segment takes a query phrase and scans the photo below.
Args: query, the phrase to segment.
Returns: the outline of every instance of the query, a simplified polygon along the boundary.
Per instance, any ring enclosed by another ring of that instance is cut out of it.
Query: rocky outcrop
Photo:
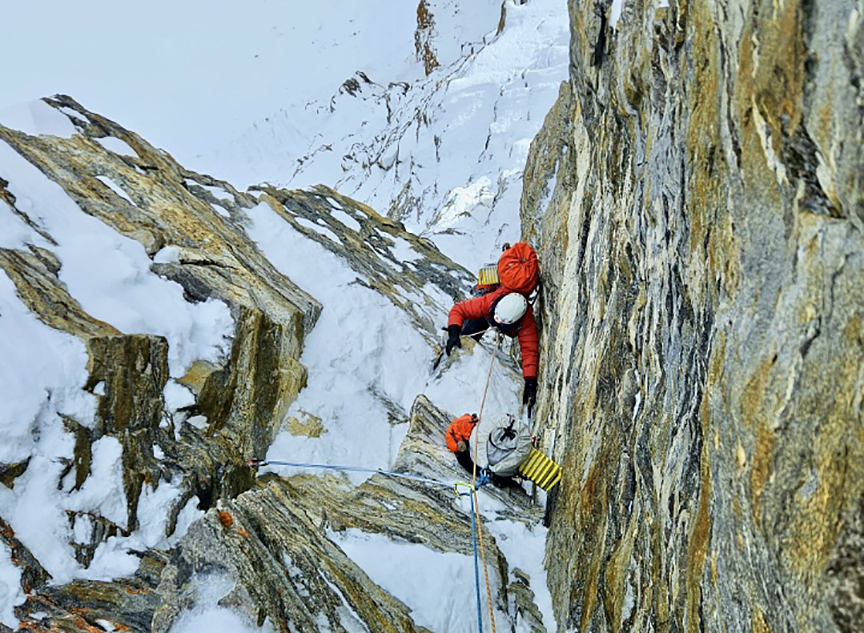
[[[406,606],[375,584],[340,548],[333,536],[352,528],[404,542],[420,543],[433,550],[471,556],[471,519],[449,487],[376,474],[359,487],[350,487],[341,477],[300,475],[285,479],[269,473],[257,479],[253,488],[232,500],[223,500],[194,525],[170,555],[154,551],[145,554],[136,576],[111,582],[77,581],[61,587],[47,587],[18,610],[26,630],[86,630],[97,621],[110,622],[116,629],[168,631],[181,613],[194,604],[199,587],[209,578],[228,576],[235,586],[219,601],[245,613],[260,625],[267,619],[277,631],[351,630],[352,621],[370,631],[426,631],[414,623]],[[443,432],[451,417],[420,396],[413,407],[408,436],[394,467],[396,472],[408,472],[444,482],[459,479],[459,469],[443,442]],[[484,538],[494,586],[500,587],[495,598],[497,607],[511,618],[511,625],[542,632],[528,577],[521,573],[508,585],[508,564],[489,533]],[[539,510],[525,493],[491,489],[487,492],[517,520],[536,523]]]
[[[436,68],[440,66],[436,56],[433,42],[434,38],[435,20],[429,6],[425,0],[420,0],[417,9],[417,27],[415,31],[415,52],[417,61],[422,62],[427,76]]]
[[[85,440],[76,444],[76,488],[80,488],[89,473],[88,446],[106,434],[119,438],[123,448],[124,486],[128,508],[126,526],[93,531],[94,539],[137,528],[137,503],[144,482],[154,487],[162,480],[181,476],[186,492],[178,501],[177,511],[194,495],[204,509],[218,497],[237,495],[252,484],[244,462],[266,450],[281,422],[281,414],[305,382],[305,370],[298,362],[304,335],[314,324],[321,306],[274,268],[242,230],[240,210],[255,205],[255,199],[209,177],[191,173],[135,134],[87,110],[68,97],[59,96],[47,102],[68,116],[79,132],[68,138],[29,135],[0,126],[0,137],[57,184],[86,212],[140,243],[152,259],[167,246],[176,251],[176,258],[151,265],[154,272],[178,282],[191,302],[217,297],[230,305],[236,323],[230,356],[222,367],[196,365],[181,381],[198,395],[188,414],[205,413],[209,426],[202,431],[184,424],[181,432],[165,411],[163,390],[168,380],[168,347],[163,337],[127,334],[90,316],[69,293],[59,276],[62,264],[51,250],[30,246],[28,250],[0,250],[0,265],[15,284],[18,295],[44,323],[84,339],[89,357],[89,378],[84,389],[99,396],[97,418]],[[4,198],[15,214],[38,229],[39,223],[6,189]],[[126,144],[128,154],[108,150],[102,143],[107,139]],[[123,196],[99,178],[106,178],[122,188]],[[219,184],[225,194],[215,198],[210,189]],[[163,461],[154,457],[154,446],[165,455]],[[89,544],[90,553],[100,541]],[[180,434],[190,435],[178,443]]]
[[[337,536],[351,529],[424,546],[437,552],[472,555],[471,519],[450,486],[376,475],[357,488],[340,477],[258,475],[246,461],[264,456],[284,421],[287,409],[308,378],[299,356],[322,307],[315,299],[274,268],[245,231],[248,209],[265,203],[299,233],[337,255],[356,275],[356,282],[381,294],[400,310],[433,349],[439,344],[443,307],[468,294],[474,276],[442,255],[432,244],[366,206],[323,186],[304,192],[261,186],[242,194],[221,181],[189,171],[133,133],[85,109],[67,96],[45,101],[68,117],[79,133],[66,137],[29,135],[0,125],[0,137],[72,198],[81,210],[143,246],[152,272],[180,284],[187,302],[222,301],[229,305],[234,325],[229,354],[217,361],[198,359],[179,377],[170,367],[171,349],[165,336],[125,332],[90,315],[63,281],[63,262],[54,249],[59,243],[26,201],[17,200],[4,179],[0,193],[8,208],[38,234],[43,245],[0,249],[0,266],[13,283],[18,297],[43,323],[83,340],[87,355],[85,390],[97,400],[92,420],[60,414],[58,422],[74,441],[74,455],[64,459],[58,492],[83,490],[93,475],[96,443],[109,436],[120,444],[125,521],[92,510],[66,509],[69,545],[81,567],[91,566],[99,547],[114,537],[127,537],[139,530],[141,496],[166,481],[182,490],[169,508],[164,537],[173,535],[182,510],[192,498],[205,513],[172,548],[136,552],[141,562],[135,575],[110,581],[82,580],[59,585],[18,538],[10,525],[0,517],[0,538],[22,571],[20,583],[28,599],[14,609],[24,631],[169,630],[195,602],[207,579],[227,578],[230,586],[218,602],[283,631],[350,630],[359,625],[371,631],[421,631],[409,608],[379,586],[340,550]],[[442,440],[450,416],[420,396],[410,414],[409,430],[393,469],[444,482],[465,479]],[[528,575],[511,569],[487,528],[483,529],[497,608],[515,626],[544,631]],[[525,493],[490,489],[498,519],[537,523],[541,512]],[[13,489],[30,461],[0,465],[0,482]],[[173,408],[165,391],[173,381],[191,390],[192,403]],[[407,413],[378,395],[396,418]]]
[[[626,1],[617,27],[607,25],[608,6],[571,0],[571,76],[533,146],[523,194],[523,237],[537,245],[543,268],[541,390],[538,414],[546,441],[567,471],[551,517],[548,565],[559,628],[584,631],[860,631],[862,562],[858,550],[864,489],[864,293],[864,219],[861,86],[864,54],[861,2],[672,1],[668,8]]]

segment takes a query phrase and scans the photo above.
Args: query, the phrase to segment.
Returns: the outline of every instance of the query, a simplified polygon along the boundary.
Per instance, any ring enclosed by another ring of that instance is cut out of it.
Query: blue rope
[[[478,625],[479,633],[483,633],[482,616],[482,605],[480,588],[478,556],[477,549],[477,529],[475,520],[474,501],[474,494],[473,492],[468,495],[471,501],[471,523],[474,559],[475,583]]]
[[[251,460],[247,463],[250,467],[257,468],[260,466],[273,465],[277,465],[304,468],[315,468],[344,471],[375,473],[388,476],[412,480],[452,488],[453,484],[409,474],[392,472],[379,469],[373,469],[349,466],[308,463],[295,463],[282,461],[268,460]]]

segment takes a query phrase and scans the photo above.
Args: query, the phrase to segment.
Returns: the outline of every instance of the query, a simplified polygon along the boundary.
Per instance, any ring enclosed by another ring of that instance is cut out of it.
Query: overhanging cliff
[[[549,575],[559,627],[583,631],[860,631],[864,617],[864,560],[860,547],[864,517],[864,148],[864,92],[864,5],[860,2],[674,1],[666,8],[626,1],[618,28],[608,27],[609,7],[572,0],[571,74],[531,151],[522,200],[523,237],[537,244],[543,268],[541,390],[538,418],[567,472],[554,508],[548,546]]]

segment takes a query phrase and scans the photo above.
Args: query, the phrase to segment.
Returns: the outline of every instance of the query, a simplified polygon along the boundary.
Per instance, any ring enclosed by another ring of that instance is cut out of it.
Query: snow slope
[[[494,258],[502,242],[518,240],[520,180],[528,147],[567,72],[568,19],[564,0],[533,0],[522,6],[506,0],[506,27],[499,35],[500,0],[429,2],[435,21],[430,40],[440,66],[427,77],[415,54],[416,5],[395,0],[330,0],[293,7],[264,0],[170,3],[160,0],[136,7],[95,0],[66,5],[36,0],[7,7],[4,17],[16,26],[0,40],[0,54],[23,61],[6,69],[2,105],[26,103],[0,112],[0,123],[32,132],[71,134],[71,130],[33,98],[63,91],[167,150],[188,167],[244,185],[262,181],[298,187],[324,182],[384,212],[394,206],[408,227],[429,236],[447,255],[472,269]],[[276,266],[324,304],[321,320],[308,338],[302,362],[309,368],[309,384],[290,411],[325,419],[327,432],[317,439],[281,435],[271,449],[271,459],[302,453],[308,460],[385,468],[395,454],[407,425],[392,423],[373,391],[405,411],[419,392],[453,413],[476,410],[490,358],[488,350],[462,356],[454,367],[435,380],[426,371],[432,352],[393,305],[352,282],[354,277],[343,263],[261,207],[252,211],[249,231]],[[59,416],[68,414],[85,425],[93,419],[93,397],[83,391],[86,355],[80,341],[46,327],[24,308],[8,278],[0,272],[0,395],[8,405],[0,413],[1,462],[31,456],[33,462],[11,491],[0,485],[0,512],[59,583],[77,577],[106,578],[132,570],[136,560],[127,550],[170,545],[199,513],[190,501],[170,542],[164,539],[160,512],[177,494],[166,482],[143,494],[141,515],[155,518],[129,537],[105,542],[87,570],[74,561],[64,509],[91,510],[111,515],[121,503],[118,448],[108,438],[96,448],[93,476],[81,491],[57,490],[61,460],[70,458],[73,446]],[[64,193],[0,142],[0,173],[16,196],[60,243],[51,246],[0,202],[0,247],[12,248],[31,243],[53,250],[63,263],[63,277],[74,297],[92,314],[126,332],[158,333],[169,337],[172,376],[178,376],[192,360],[223,355],[233,322],[222,303],[185,304],[178,286],[151,273],[144,249],[84,214]],[[542,567],[543,528],[529,532],[506,521],[493,521],[492,531],[530,573],[548,627],[553,623]],[[0,622],[16,626],[12,606],[24,600],[6,550],[0,553]],[[486,413],[497,414],[517,407],[521,384],[497,367]],[[382,586],[400,586],[399,597],[421,615],[428,598],[422,586],[413,591],[398,568],[369,572]],[[427,552],[410,555],[447,592],[445,577],[472,575],[468,559],[460,573],[446,555]],[[199,610],[175,629],[192,630],[202,622],[220,622],[213,597],[203,595]],[[342,538],[345,551],[385,553],[389,547],[357,534]],[[314,272],[285,256],[285,243],[304,252],[319,265]],[[442,601],[458,605],[469,588],[454,581]],[[170,381],[165,399],[176,408],[185,402]],[[449,305],[441,305],[442,326]]]
[[[356,82],[356,87],[344,86],[324,96],[288,104],[201,159],[212,172],[224,169],[238,182],[265,180],[292,187],[303,187],[324,182],[386,214],[390,210],[414,232],[431,237],[444,253],[471,269],[496,259],[502,243],[517,241],[520,233],[518,212],[522,171],[531,141],[556,97],[567,72],[569,25],[564,1],[536,0],[520,6],[507,0],[505,30],[496,35],[502,3],[488,0],[481,2],[433,2],[436,22],[432,44],[442,65],[426,78],[414,58],[394,58],[386,68],[373,62],[356,64],[357,74],[343,76]]]

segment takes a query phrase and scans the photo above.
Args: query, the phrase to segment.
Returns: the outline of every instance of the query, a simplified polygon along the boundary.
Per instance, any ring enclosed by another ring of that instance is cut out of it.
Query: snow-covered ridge
[[[469,290],[473,276],[400,224],[329,188],[291,192],[266,185],[244,194],[228,184],[187,170],[132,132],[62,96],[27,106],[37,116],[16,124],[28,133],[0,125],[0,215],[5,237],[0,253],[0,327],[10,344],[2,363],[4,398],[17,404],[2,416],[4,486],[0,486],[0,515],[8,525],[4,545],[24,567],[3,560],[1,574],[30,595],[14,590],[4,595],[3,622],[41,618],[45,595],[60,606],[72,600],[68,581],[89,579],[106,592],[117,577],[140,573],[130,586],[145,593],[155,588],[140,576],[142,565],[157,575],[171,569],[156,550],[199,547],[201,535],[225,522],[216,511],[234,512],[231,500],[247,489],[253,497],[262,486],[245,462],[252,458],[293,456],[371,468],[390,467],[406,434],[413,401],[423,391],[449,410],[477,407],[476,386],[466,379],[492,360],[486,348],[447,361],[437,375],[428,374],[449,305]],[[515,373],[507,362],[496,367],[486,411],[493,416],[517,404]],[[385,598],[364,607],[346,598],[345,611],[324,616],[325,607],[310,608],[312,621],[379,618],[381,608],[406,608]],[[446,414],[438,411],[424,441],[432,443],[441,477],[453,478],[453,463],[442,442]],[[161,597],[174,609],[160,615],[129,598],[155,628],[169,627],[188,605],[168,600],[186,590],[182,584]],[[307,621],[286,601],[267,607],[271,620]],[[90,620],[131,625],[110,608],[91,606]],[[466,528],[465,508],[448,495],[443,512]],[[313,480],[307,495],[319,505],[329,493]],[[248,581],[228,562],[229,577],[248,590]],[[502,530],[519,514],[500,506]],[[253,532],[240,518],[228,538]],[[331,538],[319,536],[324,553],[336,551]],[[88,590],[75,590],[75,604],[87,604]],[[209,509],[196,536],[185,532]],[[37,135],[46,123],[64,135]],[[410,451],[400,456],[403,468],[412,470]],[[253,593],[243,610],[262,607]],[[500,618],[515,617],[503,599]],[[260,556],[279,553],[265,541]],[[347,596],[356,590],[344,585],[337,591]],[[409,533],[415,520],[408,516],[403,527]],[[416,627],[406,614],[404,631]],[[60,607],[48,617],[67,617]],[[411,607],[411,593],[400,596]]]

